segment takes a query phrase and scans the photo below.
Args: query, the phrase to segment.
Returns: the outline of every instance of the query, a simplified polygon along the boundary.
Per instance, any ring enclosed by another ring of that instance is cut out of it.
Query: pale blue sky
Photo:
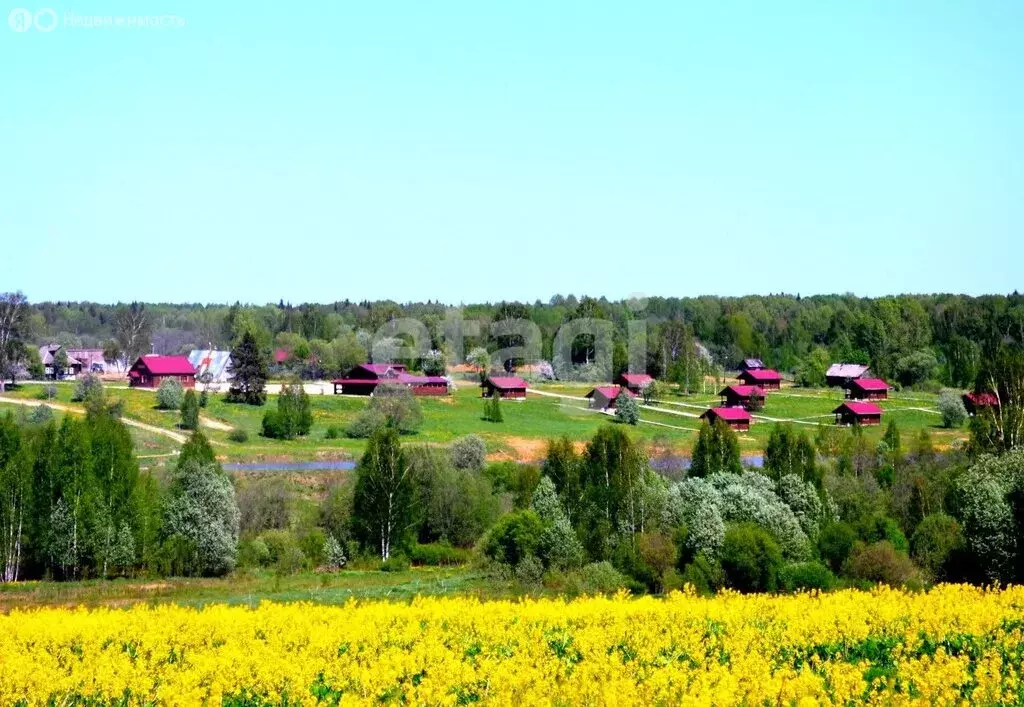
[[[1007,292],[1022,285],[1024,205],[1024,2],[870,0],[863,2],[403,2],[236,2],[83,0],[77,5],[50,4],[58,16],[175,14],[184,27],[12,29],[0,24],[0,290],[21,289],[33,300],[292,301],[376,298],[458,301],[547,298],[555,292],[611,296],[768,293]]]

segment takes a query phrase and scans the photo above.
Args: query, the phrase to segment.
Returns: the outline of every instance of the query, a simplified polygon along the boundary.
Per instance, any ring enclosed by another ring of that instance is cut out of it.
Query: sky
[[[659,2],[308,1],[300,3],[172,0],[0,7],[8,22],[0,25],[0,291],[21,290],[33,301],[291,302],[378,299],[468,302],[547,299],[557,293],[608,297],[844,293],[872,296],[905,292],[1005,293],[1020,288],[1024,239],[1024,3],[1011,1]]]

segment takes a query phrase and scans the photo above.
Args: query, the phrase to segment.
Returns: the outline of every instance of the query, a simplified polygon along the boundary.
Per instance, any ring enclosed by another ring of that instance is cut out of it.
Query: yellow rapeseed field
[[[782,596],[724,594],[711,599],[677,592],[664,599],[627,597],[483,602],[467,598],[423,598],[408,604],[376,602],[333,607],[308,604],[264,604],[255,609],[217,605],[196,609],[168,605],[96,610],[40,609],[0,615],[0,704],[375,704],[379,703],[532,705],[823,704],[1018,704],[1024,702],[1021,678],[1024,588],[987,590],[965,586],[941,586],[927,593],[906,593],[890,589]]]

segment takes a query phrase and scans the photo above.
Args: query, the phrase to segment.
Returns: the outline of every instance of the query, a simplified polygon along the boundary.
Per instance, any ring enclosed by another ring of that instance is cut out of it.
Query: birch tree
[[[375,431],[369,441],[365,452],[357,468],[357,479],[354,494],[354,516],[357,520],[357,530],[365,546],[375,547],[384,562],[389,559],[413,524],[414,487],[411,469],[402,450],[397,432],[391,425]]]

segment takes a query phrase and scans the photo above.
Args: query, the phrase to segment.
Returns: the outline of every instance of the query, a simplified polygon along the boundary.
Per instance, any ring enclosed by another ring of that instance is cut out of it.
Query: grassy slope
[[[483,421],[478,387],[464,381],[450,398],[421,398],[425,421],[421,432],[406,439],[411,442],[441,444],[471,433],[483,436],[493,457],[526,460],[540,458],[546,440],[561,435],[585,442],[608,417],[585,409],[586,401],[534,395],[524,402],[509,402],[503,405],[505,423],[495,424]],[[273,459],[357,458],[365,445],[364,440],[324,439],[326,430],[333,425],[343,429],[366,405],[366,398],[315,394],[311,398],[315,423],[309,438],[291,441],[263,439],[259,434],[264,409],[227,403],[219,396],[213,396],[203,415],[247,431],[250,441],[243,444],[229,442],[225,431],[206,429],[221,456],[232,459]],[[643,409],[641,419],[658,424],[641,424],[630,431],[639,438],[682,454],[691,449],[699,421],[669,411],[693,415],[718,402],[717,395],[675,395],[659,405],[660,410]],[[843,400],[841,391],[790,389],[770,394],[764,409],[756,415],[765,418],[790,419],[811,423],[798,426],[814,435],[816,423],[832,424],[831,410]],[[899,422],[905,443],[927,428],[940,448],[966,436],[963,430],[943,430],[934,411],[936,396],[922,393],[893,393],[890,400],[880,402],[885,412]],[[153,392],[107,387],[108,396],[123,401],[126,416],[156,426],[174,430],[178,413],[156,410]],[[149,433],[134,431],[141,455],[167,454],[175,446],[172,441]],[[773,425],[764,420],[739,437],[745,454],[762,450]],[[582,396],[590,386],[575,384],[540,385],[541,390],[568,396]],[[35,398],[42,386],[28,385],[10,392],[13,397]],[[58,402],[69,403],[73,384],[59,384]],[[882,428],[867,428],[869,439],[880,438]]]

